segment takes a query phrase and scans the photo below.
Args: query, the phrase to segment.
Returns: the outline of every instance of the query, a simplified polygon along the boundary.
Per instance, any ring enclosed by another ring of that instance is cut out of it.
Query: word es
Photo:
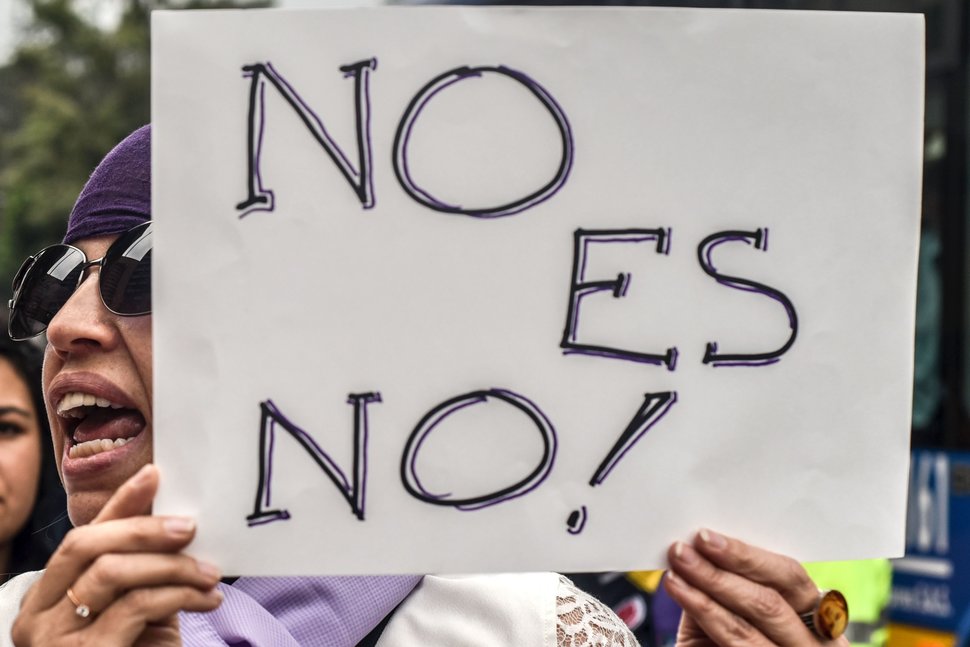
[[[585,298],[598,292],[611,292],[614,298],[623,298],[631,281],[630,273],[620,273],[613,279],[590,280],[585,275],[591,244],[630,244],[655,243],[655,253],[666,255],[670,252],[671,229],[578,230],[574,231],[574,247],[572,273],[566,323],[560,345],[565,354],[583,354],[666,366],[669,371],[675,370],[678,353],[677,347],[669,347],[662,352],[652,353],[577,342],[577,331],[582,303]],[[728,353],[719,350],[717,342],[708,342],[702,362],[714,366],[760,366],[775,363],[791,348],[797,336],[798,318],[792,301],[781,291],[752,280],[723,274],[715,267],[712,256],[716,246],[733,242],[742,242],[762,251],[768,251],[768,228],[760,228],[753,231],[723,231],[712,234],[703,239],[697,249],[697,259],[703,271],[721,284],[731,288],[761,294],[778,302],[783,306],[787,315],[790,332],[788,339],[776,349],[758,353]]]

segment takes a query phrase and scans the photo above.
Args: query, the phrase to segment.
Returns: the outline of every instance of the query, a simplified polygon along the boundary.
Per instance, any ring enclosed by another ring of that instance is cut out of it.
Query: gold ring
[[[82,618],[87,618],[91,616],[91,610],[89,606],[81,602],[74,593],[70,587],[66,591],[66,595],[71,603],[75,605],[75,611],[76,615]]]
[[[807,627],[818,637],[828,640],[834,640],[842,636],[848,626],[849,614],[847,601],[841,592],[834,590],[820,591],[818,600],[815,606],[811,611],[804,613],[799,616]]]

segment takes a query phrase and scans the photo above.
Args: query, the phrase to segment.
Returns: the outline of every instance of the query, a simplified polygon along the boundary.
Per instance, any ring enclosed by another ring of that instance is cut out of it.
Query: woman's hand
[[[117,490],[92,523],[72,530],[49,561],[44,575],[26,595],[12,630],[14,645],[97,645],[101,647],[140,645],[181,645],[177,617],[178,611],[209,611],[219,606],[223,595],[215,588],[221,576],[216,569],[179,553],[194,537],[195,523],[188,519],[147,516],[158,485],[158,471],[153,465],[147,465]],[[78,602],[90,607],[90,617],[81,617],[66,593],[69,587]]]
[[[726,647],[779,645],[790,647],[849,646],[844,636],[831,642],[821,639],[806,627],[799,615],[813,610],[819,598],[819,591],[800,564],[793,559],[757,548],[704,529],[697,535],[691,544],[677,542],[668,551],[670,568],[665,579],[665,589],[684,610],[677,641],[678,647],[697,647],[715,645]]]

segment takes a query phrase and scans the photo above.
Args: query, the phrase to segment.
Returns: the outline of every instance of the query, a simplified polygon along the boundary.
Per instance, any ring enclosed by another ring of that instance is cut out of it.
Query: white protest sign
[[[904,529],[922,140],[923,19],[907,15],[645,9],[395,8],[363,10],[158,13],[153,17],[155,452],[164,477],[156,511],[199,518],[193,551],[232,573],[265,574],[627,569],[659,566],[668,543],[707,526],[807,560],[901,554]]]

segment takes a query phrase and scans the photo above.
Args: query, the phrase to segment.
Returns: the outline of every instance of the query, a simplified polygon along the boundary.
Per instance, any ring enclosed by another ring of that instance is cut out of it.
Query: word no
[[[534,402],[521,395],[505,389],[489,389],[463,394],[449,399],[430,409],[419,421],[408,437],[401,455],[400,476],[404,489],[413,497],[425,503],[467,511],[480,509],[522,496],[538,487],[552,472],[558,447],[558,438],[553,424]],[[452,416],[463,409],[483,406],[510,406],[530,421],[542,440],[543,450],[538,463],[519,480],[497,490],[470,497],[456,498],[449,494],[438,494],[428,491],[422,484],[416,463],[423,443]],[[351,478],[347,476],[337,463],[307,432],[287,418],[271,400],[260,403],[259,478],[253,512],[246,517],[248,525],[253,526],[291,518],[288,510],[273,507],[271,495],[276,435],[281,430],[295,439],[338,490],[358,519],[365,520],[368,443],[368,405],[381,402],[380,393],[349,394],[347,402],[354,407],[354,450]],[[592,487],[601,484],[624,456],[670,409],[677,400],[676,392],[645,393],[643,402],[595,471],[589,483]]]
[[[417,202],[432,210],[481,218],[494,218],[519,213],[548,199],[562,187],[568,176],[573,161],[573,142],[571,128],[563,110],[545,89],[522,72],[503,66],[464,67],[453,69],[437,76],[420,89],[410,102],[397,127],[393,145],[393,167],[399,183],[407,195]],[[441,91],[459,82],[480,78],[487,74],[500,75],[521,84],[548,112],[554,121],[561,138],[560,160],[551,180],[523,197],[504,204],[481,208],[469,208],[447,203],[435,197],[430,190],[417,184],[409,172],[409,142],[414,126],[428,102]],[[354,100],[356,121],[357,166],[353,165],[326,129],[323,122],[270,62],[243,66],[243,76],[250,79],[248,134],[247,197],[235,207],[242,217],[256,211],[274,211],[275,194],[262,183],[261,154],[265,123],[265,89],[270,84],[296,112],[313,137],[335,164],[365,209],[373,208],[376,202],[373,188],[369,88],[370,72],[377,69],[377,58],[339,67],[345,76],[355,80]]]

